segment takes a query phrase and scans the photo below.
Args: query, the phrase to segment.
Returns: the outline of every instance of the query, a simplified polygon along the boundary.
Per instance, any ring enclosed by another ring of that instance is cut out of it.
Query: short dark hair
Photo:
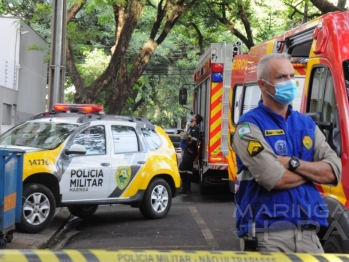
[[[196,120],[196,123],[199,124],[203,121],[203,117],[199,114],[196,114],[196,118],[195,116]]]

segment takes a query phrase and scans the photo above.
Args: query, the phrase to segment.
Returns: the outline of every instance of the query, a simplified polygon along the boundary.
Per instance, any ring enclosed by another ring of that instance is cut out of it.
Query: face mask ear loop
[[[264,79],[263,80],[264,82],[274,87],[276,93],[276,89],[275,85],[273,85]],[[269,96],[275,100],[273,96],[274,95],[271,95],[267,90],[266,92]]]

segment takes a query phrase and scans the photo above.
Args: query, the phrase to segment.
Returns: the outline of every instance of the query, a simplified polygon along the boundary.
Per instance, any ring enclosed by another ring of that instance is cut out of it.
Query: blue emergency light
[[[222,82],[223,80],[223,74],[221,73],[212,73],[212,82]]]

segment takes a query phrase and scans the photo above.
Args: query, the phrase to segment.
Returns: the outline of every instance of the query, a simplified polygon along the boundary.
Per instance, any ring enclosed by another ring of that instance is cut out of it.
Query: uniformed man
[[[293,110],[290,104],[295,97],[297,92],[294,76],[294,69],[287,54],[276,53],[263,57],[259,62],[257,69],[258,84],[262,93],[262,98],[257,107],[243,115],[239,120],[233,139],[233,148],[238,156],[239,180],[240,185],[236,195],[236,224],[242,250],[252,249],[264,252],[289,252],[324,253],[316,233],[321,226],[328,226],[327,218],[328,210],[321,196],[313,183],[337,185],[341,178],[341,163],[340,159],[327,143],[325,137],[311,118]]]
[[[186,146],[183,155],[182,160],[179,166],[179,170],[182,182],[182,187],[178,194],[191,194],[191,179],[193,164],[198,154],[198,144],[200,136],[200,128],[199,124],[201,123],[203,119],[201,115],[195,114],[192,119],[191,125],[188,129],[188,136]]]

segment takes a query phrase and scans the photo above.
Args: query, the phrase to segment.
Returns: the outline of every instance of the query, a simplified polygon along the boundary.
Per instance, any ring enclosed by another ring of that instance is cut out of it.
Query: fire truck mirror
[[[179,104],[182,105],[186,105],[187,101],[187,89],[183,87],[181,89],[180,87],[179,94]]]

